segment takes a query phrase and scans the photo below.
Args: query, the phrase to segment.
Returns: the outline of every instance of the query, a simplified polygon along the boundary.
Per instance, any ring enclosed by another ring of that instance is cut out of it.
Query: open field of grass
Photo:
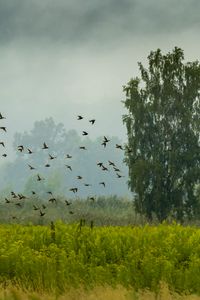
[[[13,288],[9,288],[0,290],[0,300],[45,300],[43,299],[50,300],[159,300],[199,300],[200,297],[195,295],[190,295],[178,294],[170,291],[166,285],[162,285],[160,289],[157,293],[151,292],[147,290],[139,291],[136,292],[134,289],[127,289],[121,286],[114,288],[108,286],[104,287],[100,286],[88,291],[80,288],[78,289],[72,289],[59,296],[54,295],[54,296],[48,294],[44,294],[33,292],[26,292],[19,289]]]
[[[118,226],[96,227],[90,227],[80,223],[68,225],[58,222],[48,226],[19,225],[15,224],[9,225],[0,225],[0,282],[4,288],[16,286],[23,290],[43,294],[61,295],[70,292],[68,290],[79,291],[80,287],[87,289],[87,293],[94,292],[97,286],[108,286],[114,294],[116,289],[119,285],[121,290],[126,291],[133,290],[137,291],[146,289],[157,294],[160,289],[160,283],[163,282],[168,286],[170,291],[180,294],[193,294],[200,295],[200,229],[190,226],[184,227],[176,224],[172,225],[163,224],[158,226],[130,226],[122,227]]]

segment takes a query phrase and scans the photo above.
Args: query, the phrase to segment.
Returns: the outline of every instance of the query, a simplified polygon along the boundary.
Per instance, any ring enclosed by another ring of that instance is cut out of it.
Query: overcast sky
[[[7,118],[5,123],[8,127],[8,139],[10,143],[14,131],[30,130],[36,120],[41,120],[51,116],[58,122],[63,122],[67,129],[75,128],[80,132],[81,128],[76,119],[77,114],[82,114],[88,118],[96,117],[97,122],[91,133],[92,137],[100,135],[115,135],[125,140],[126,132],[121,119],[122,115],[125,111],[121,102],[125,98],[121,87],[128,82],[130,78],[138,74],[137,61],[146,62],[146,58],[151,50],[161,48],[163,52],[170,51],[175,45],[184,49],[186,60],[200,59],[200,42],[199,38],[200,26],[200,0],[70,0],[0,0],[0,110]]]

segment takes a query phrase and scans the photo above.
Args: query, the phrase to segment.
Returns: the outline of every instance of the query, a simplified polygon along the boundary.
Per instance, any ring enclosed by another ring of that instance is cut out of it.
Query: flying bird
[[[54,194],[50,191],[47,191],[48,194],[52,195]]]
[[[42,149],[48,149],[49,148],[45,142],[44,141]]]
[[[91,186],[91,184],[86,183],[83,185],[87,187]]]
[[[58,201],[55,199],[57,198],[52,197],[54,198],[50,198],[48,201],[53,203],[54,202]]]
[[[92,119],[88,121],[93,125],[94,124],[96,120],[95,119]]]
[[[24,150],[24,146],[22,145],[20,145],[16,148],[18,148],[18,151],[22,152]]]
[[[84,131],[82,133],[83,137],[84,136],[88,135],[88,132]]]
[[[74,192],[72,193],[77,193],[78,192],[78,188],[74,187],[76,188],[71,188],[68,190]]]
[[[0,142],[0,146],[1,144],[4,148],[5,146],[4,142]]]
[[[97,166],[102,167],[103,165],[103,163],[102,162],[98,162],[97,165]]]
[[[66,200],[65,201],[66,205],[68,206],[72,204],[72,203]]]
[[[37,193],[35,191],[31,191],[32,195],[35,195]]]
[[[40,209],[40,215],[42,218],[45,214],[45,212],[42,212]]]
[[[1,156],[6,157],[7,157],[7,154],[5,153]]]
[[[86,150],[86,147],[84,146],[80,146],[79,149]]]
[[[52,160],[56,158],[56,156],[53,156],[49,154],[49,159]]]
[[[121,174],[116,173],[118,179],[119,178],[126,177],[121,175],[119,175]]]
[[[102,166],[102,170],[105,171],[109,171],[108,168],[103,165]]]
[[[117,172],[121,172],[119,168],[113,167],[113,169]]]
[[[40,209],[38,206],[34,205],[33,206],[33,207],[35,211]]]
[[[45,167],[50,167],[50,164],[46,164]]]
[[[32,154],[33,152],[31,149],[27,148],[28,152],[28,154]]]
[[[81,176],[77,176],[77,179],[81,180],[83,177]]]
[[[82,120],[84,118],[80,115],[78,115],[77,118],[77,120]]]
[[[116,144],[116,148],[119,149],[123,150],[122,146],[118,144]]]
[[[67,153],[66,158],[70,158],[68,159],[72,158],[72,156],[68,154]]]
[[[108,161],[109,165],[114,166],[115,166],[115,163],[109,160]]]
[[[1,120],[6,118],[3,116],[2,115],[0,112],[0,118]]]
[[[105,188],[105,182],[100,182],[99,184],[104,186]]]
[[[45,180],[43,179],[45,178],[41,178],[39,174],[37,176],[37,181]]]
[[[11,201],[6,198],[5,199],[6,204],[7,203],[11,203]]]
[[[30,169],[31,170],[35,170],[35,167],[32,166],[28,164],[28,165]]]
[[[72,169],[70,165],[65,165],[68,169],[72,171]]]
[[[6,127],[0,127],[0,129],[6,132],[7,132]]]

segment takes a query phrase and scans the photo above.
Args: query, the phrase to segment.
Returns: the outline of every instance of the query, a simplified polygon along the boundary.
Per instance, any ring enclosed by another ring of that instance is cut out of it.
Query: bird
[[[91,186],[91,184],[86,183],[83,185],[87,187]]]
[[[116,144],[116,148],[119,149],[123,150],[122,146],[118,144]]]
[[[66,158],[70,158],[68,159],[72,158],[72,156],[68,154],[67,153]]]
[[[15,192],[13,191],[11,191],[11,196],[12,194],[13,198],[17,198],[17,196]]]
[[[53,156],[49,154],[49,159],[52,160],[56,158],[56,156]]]
[[[6,127],[0,127],[0,129],[6,132],[7,132]]]
[[[92,119],[88,121],[93,125],[94,124],[96,120],[95,119]]]
[[[32,195],[35,195],[37,193],[35,191],[31,191]]]
[[[1,144],[4,148],[5,146],[4,142],[0,142],[0,146]]]
[[[22,194],[18,194],[19,199],[21,200],[26,199],[26,198],[27,197]]]
[[[32,154],[33,152],[31,149],[27,148],[28,152],[28,154]]]
[[[3,116],[2,115],[0,112],[0,118],[1,120],[6,118]]]
[[[7,157],[7,154],[5,153],[1,156],[6,157]]]
[[[82,120],[84,118],[80,115],[78,115],[77,118],[77,120]]]
[[[19,207],[22,207],[22,205],[23,204],[19,203],[14,204]]]
[[[18,151],[22,152],[24,150],[24,146],[22,145],[20,145],[16,148],[18,148]]]
[[[5,199],[6,204],[7,203],[11,203],[11,201],[6,198]]]
[[[121,175],[119,175],[121,174],[116,173],[118,179],[119,178],[126,177]]]
[[[83,177],[78,175],[77,178],[77,179],[81,180]]]
[[[30,169],[31,170],[35,170],[35,167],[32,166],[28,164],[28,165]]]
[[[57,198],[52,197],[54,198],[50,198],[48,201],[53,203],[54,202],[58,201],[55,199]]]
[[[71,188],[68,190],[74,192],[72,193],[77,193],[78,192],[78,188],[74,187],[76,188]]]
[[[84,136],[88,135],[88,132],[84,131],[82,131],[82,135]]]
[[[45,214],[45,212],[42,212],[40,209],[40,215],[42,218]]]
[[[41,149],[48,149],[49,148],[45,142],[43,144],[43,148]]]
[[[104,146],[105,149],[106,146],[106,142],[104,141],[100,144]]]
[[[102,170],[105,171],[109,171],[108,168],[103,165],[102,166]]]
[[[70,165],[65,165],[68,169],[72,171],[72,169]]]
[[[72,204],[72,203],[66,200],[65,201],[66,205],[68,206]]]
[[[43,179],[45,178],[41,178],[39,174],[37,176],[37,181],[45,180]]]
[[[103,163],[102,162],[98,162],[97,165],[97,166],[102,167],[103,165]]]
[[[126,147],[127,153],[132,153],[133,152],[132,148],[131,150],[128,146]]]
[[[95,197],[90,197],[88,198],[94,202],[95,201]]]
[[[105,135],[104,137],[104,141],[107,143],[110,141]]]
[[[74,214],[74,212],[73,211],[69,211],[70,214]]]
[[[108,161],[109,165],[114,166],[115,166],[115,163],[109,160]]]
[[[121,172],[120,169],[119,169],[115,167],[112,168],[117,172]]]
[[[54,194],[50,191],[47,191],[48,194],[52,195]]]
[[[84,146],[80,146],[79,149],[86,150],[86,147]]]
[[[104,186],[105,188],[105,182],[100,182],[99,184]]]
[[[45,167],[50,167],[50,164],[45,164]]]
[[[41,209],[35,205],[33,205],[33,207],[35,211]]]

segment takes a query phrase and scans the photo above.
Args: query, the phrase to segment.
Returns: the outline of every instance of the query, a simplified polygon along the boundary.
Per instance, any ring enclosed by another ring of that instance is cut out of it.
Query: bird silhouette
[[[69,211],[69,214],[74,214],[74,212],[73,211]]]
[[[100,182],[99,184],[104,186],[105,188],[105,182]]]
[[[4,142],[0,142],[0,146],[1,144],[4,148],[5,146]]]
[[[32,154],[33,152],[31,149],[27,148],[28,152],[28,154]]]
[[[119,168],[115,167],[112,168],[117,172],[121,172]]]
[[[77,179],[81,180],[83,177],[78,175],[77,178]]]
[[[0,127],[0,129],[6,132],[7,132],[6,127]]]
[[[32,195],[36,195],[36,192],[35,191],[31,191]]]
[[[6,204],[7,203],[11,203],[11,201],[6,198],[5,199]]]
[[[28,164],[28,165],[30,169],[31,170],[35,170],[35,167],[32,166]]]
[[[19,202],[20,203],[15,203],[15,205],[21,208],[22,206],[23,205]]]
[[[66,200],[65,201],[66,205],[68,206],[72,204],[72,203]]]
[[[38,206],[34,205],[33,206],[34,210],[36,211],[40,209]]]
[[[86,150],[86,147],[84,146],[80,146],[79,149]]]
[[[3,116],[2,115],[0,112],[0,118],[1,120],[6,118]]]
[[[66,158],[70,158],[68,159],[72,158],[72,156],[68,154],[67,153]]]
[[[103,163],[102,162],[98,162],[97,165],[97,166],[102,167],[103,165]]]
[[[50,167],[50,164],[47,163],[46,165],[45,163],[45,167]]]
[[[18,148],[18,151],[22,152],[24,150],[24,146],[22,145],[20,145],[16,148]]]
[[[53,156],[49,154],[49,159],[52,160],[56,158],[56,156]]]
[[[40,209],[40,216],[43,217],[46,213],[41,211]]]
[[[72,171],[72,169],[70,165],[65,165],[68,169]]]
[[[37,181],[45,180],[43,179],[45,178],[41,178],[39,174],[37,176]]]
[[[50,198],[48,201],[53,203],[57,201],[56,198],[52,197],[54,198]]]
[[[47,191],[48,194],[52,195],[54,194],[50,191]]]
[[[116,144],[116,148],[119,149],[123,150],[122,145]]]
[[[109,171],[108,168],[103,165],[102,166],[102,170],[105,171]]]
[[[83,137],[84,136],[88,135],[88,132],[84,131],[82,133]]]
[[[82,120],[84,118],[80,115],[78,115],[77,118],[77,120]]]
[[[115,163],[109,160],[108,161],[109,165],[114,166],[115,166]]]
[[[105,141],[104,141],[100,144],[104,146],[104,148],[105,148],[107,144],[106,143]]]
[[[91,184],[86,183],[83,185],[87,187],[91,186]]]
[[[22,194],[18,194],[18,198],[21,200],[26,199],[26,198],[27,197]]]
[[[94,124],[96,120],[95,119],[92,119],[88,121],[93,125]]]
[[[7,157],[7,154],[5,153],[1,156],[6,157]]]
[[[95,201],[95,197],[90,197],[88,198],[94,202]]]
[[[49,148],[45,142],[44,141],[42,149],[48,149]]]
[[[71,188],[68,190],[74,192],[72,193],[77,193],[78,192],[78,188],[74,187],[75,188]]]
[[[13,191],[11,191],[11,194],[13,198],[17,198],[17,196],[15,192]]]

